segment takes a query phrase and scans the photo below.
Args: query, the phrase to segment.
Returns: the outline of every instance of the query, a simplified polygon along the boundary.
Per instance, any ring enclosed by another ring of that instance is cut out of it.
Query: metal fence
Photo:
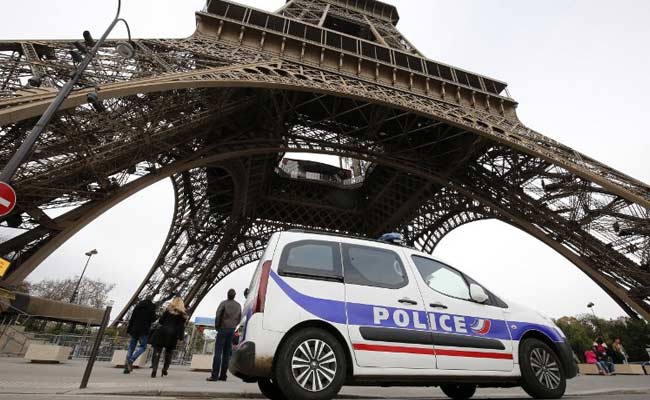
[[[54,334],[31,332],[23,332],[29,343],[48,344],[70,347],[72,349],[70,357],[74,359],[88,359],[90,355],[96,335],[94,334],[85,335],[63,334]],[[128,349],[130,338],[121,337],[105,336],[100,344],[97,356],[97,361],[110,361],[115,351]],[[185,348],[179,348],[174,351],[172,360],[172,364],[177,365],[183,365],[188,364],[191,360],[191,353],[186,351]],[[25,345],[21,351],[4,354],[12,356],[23,356],[27,349]],[[148,351],[148,361],[150,361],[153,351]],[[9,329],[4,330],[9,332]]]
[[[56,334],[25,330],[26,328],[42,321],[38,316],[27,314],[3,302],[3,306],[7,309],[10,308],[16,313],[0,315],[0,356],[8,356],[21,357],[25,354],[30,343],[59,345],[72,348],[71,357],[75,359],[88,359],[90,355],[96,336],[96,331],[87,327],[88,334],[82,334],[64,333]],[[128,349],[130,338],[118,336],[104,336],[98,350],[97,361],[110,361],[115,351]],[[175,350],[172,359],[172,365],[185,365],[191,363],[192,353],[191,348],[193,344],[191,339],[186,343]],[[198,353],[205,353],[210,350],[209,345],[203,347],[203,351]],[[153,352],[149,350],[148,354],[149,362]]]
[[[72,350],[71,354],[72,358],[87,359],[90,355],[95,339],[95,334],[84,335],[62,334],[26,333],[31,337],[31,341],[62,346],[70,347]],[[110,361],[115,350],[122,350],[128,348],[128,339],[121,337],[104,337],[100,345],[97,357],[97,361]]]

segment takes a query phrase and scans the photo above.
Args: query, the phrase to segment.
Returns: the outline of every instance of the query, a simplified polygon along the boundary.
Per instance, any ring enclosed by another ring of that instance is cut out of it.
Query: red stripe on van
[[[513,359],[512,354],[506,353],[487,352],[465,351],[450,350],[440,349],[435,350],[436,355],[441,356],[461,357],[476,358],[501,359]]]
[[[432,355],[458,357],[477,358],[500,359],[511,359],[513,358],[512,354],[504,353],[486,352],[468,351],[452,350],[425,348],[398,346],[360,344],[358,343],[353,345],[354,350],[365,351],[381,352],[402,353],[415,354]]]
[[[434,349],[430,348],[422,348],[412,347],[394,346],[378,345],[358,344],[354,344],[353,347],[355,350],[366,351],[382,352],[405,353],[416,354],[435,355]]]

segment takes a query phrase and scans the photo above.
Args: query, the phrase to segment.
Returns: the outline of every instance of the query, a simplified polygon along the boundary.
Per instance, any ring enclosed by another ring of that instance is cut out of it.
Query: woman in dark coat
[[[154,350],[152,361],[152,370],[151,377],[155,379],[160,358],[163,348],[165,349],[165,354],[162,372],[162,376],[166,376],[172,359],[172,355],[178,341],[184,339],[184,331],[187,314],[182,300],[179,296],[172,300],[163,314],[158,321],[160,326],[152,333],[149,343],[153,346]]]

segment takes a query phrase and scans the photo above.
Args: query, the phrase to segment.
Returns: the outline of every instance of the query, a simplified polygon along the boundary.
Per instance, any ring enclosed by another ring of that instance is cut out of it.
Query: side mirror
[[[483,304],[486,303],[489,299],[488,295],[485,293],[484,289],[480,286],[475,284],[471,284],[470,287],[470,296],[473,301]]]

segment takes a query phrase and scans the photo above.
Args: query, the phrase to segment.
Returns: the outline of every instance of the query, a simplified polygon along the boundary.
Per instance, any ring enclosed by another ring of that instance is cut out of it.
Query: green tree
[[[609,346],[616,338],[620,338],[629,357],[630,361],[648,361],[650,358],[644,348],[650,347],[650,324],[643,320],[636,320],[628,318],[622,318],[614,320],[606,320],[594,317],[593,315],[586,314],[576,317],[562,317],[556,321],[557,325],[563,330],[571,347],[581,360],[584,361],[584,351],[591,348],[595,339],[600,335]]]

